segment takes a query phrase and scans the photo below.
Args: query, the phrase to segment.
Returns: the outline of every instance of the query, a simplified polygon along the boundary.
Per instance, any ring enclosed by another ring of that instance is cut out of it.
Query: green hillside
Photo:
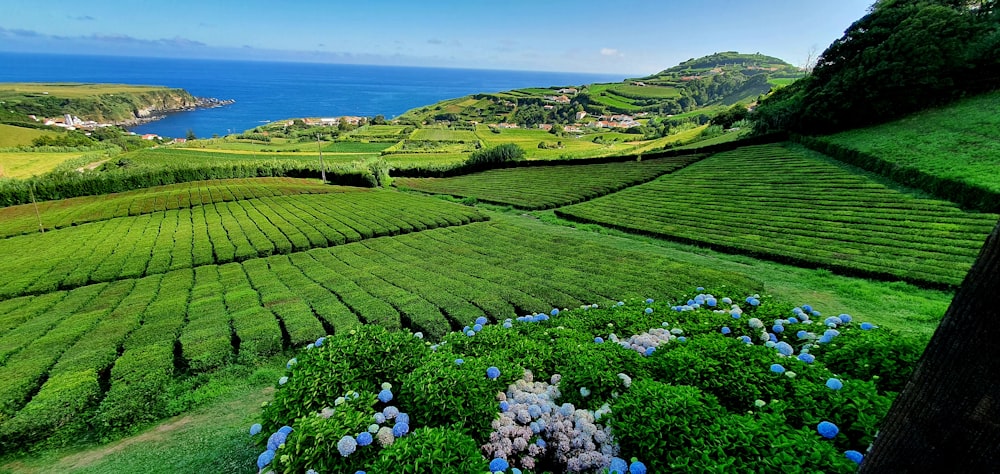
[[[177,110],[196,106],[197,100],[189,93],[183,90],[157,86],[141,86],[113,84],[43,83],[0,83],[0,104],[4,104],[0,120],[26,122],[31,121],[28,116],[33,114],[38,118],[61,118],[66,113],[84,120],[90,120],[103,123],[123,123],[147,116],[154,111]]]

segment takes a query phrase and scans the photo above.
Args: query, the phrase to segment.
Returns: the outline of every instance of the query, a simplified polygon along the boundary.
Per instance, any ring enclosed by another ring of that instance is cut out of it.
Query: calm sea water
[[[235,104],[226,107],[171,114],[164,119],[132,128],[136,133],[153,133],[168,137],[183,137],[190,128],[200,137],[244,131],[270,121],[295,117],[370,116],[381,114],[390,119],[410,109],[443,100],[480,92],[495,92],[517,88],[574,85],[597,82],[619,81],[623,77],[593,74],[399,67],[327,64],[168,59],[0,53],[0,82],[94,82],[157,85],[182,88],[196,96],[236,100]]]

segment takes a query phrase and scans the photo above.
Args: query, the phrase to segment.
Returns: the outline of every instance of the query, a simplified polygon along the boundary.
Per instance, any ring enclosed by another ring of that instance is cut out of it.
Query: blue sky
[[[580,0],[571,2],[510,0],[504,1],[400,0],[366,1],[315,0],[281,1],[244,0],[237,2],[206,0],[136,1],[0,0],[0,51],[139,56],[294,61],[605,73],[637,76],[654,73],[688,59],[720,51],[761,52],[802,66],[808,57],[820,53],[854,21],[864,15],[873,0],[726,0],[650,1]]]

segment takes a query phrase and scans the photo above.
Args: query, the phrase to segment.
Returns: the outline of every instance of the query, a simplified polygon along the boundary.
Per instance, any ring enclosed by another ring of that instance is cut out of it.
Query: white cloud
[[[624,56],[619,50],[612,48],[601,48],[600,53],[601,55],[606,56],[617,56],[619,57]]]

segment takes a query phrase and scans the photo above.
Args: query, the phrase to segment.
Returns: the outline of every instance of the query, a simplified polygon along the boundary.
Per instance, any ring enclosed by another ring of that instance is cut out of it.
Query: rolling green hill
[[[42,83],[0,83],[0,103],[5,104],[0,120],[26,122],[31,120],[28,116],[55,118],[68,114],[87,120],[105,123],[127,123],[146,117],[158,111],[178,110],[195,107],[198,103],[197,99],[184,90],[157,86],[140,86],[112,84]]]

